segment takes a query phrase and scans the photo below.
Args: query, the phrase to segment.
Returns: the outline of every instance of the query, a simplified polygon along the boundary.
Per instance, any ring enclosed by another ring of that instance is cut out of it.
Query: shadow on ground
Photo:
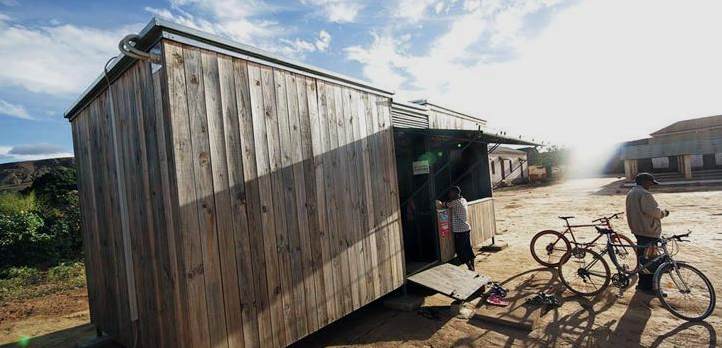
[[[87,324],[78,326],[36,337],[29,338],[26,343],[21,345],[19,342],[1,345],[0,348],[16,348],[20,347],[29,348],[70,348],[75,347],[78,342],[86,338],[96,335],[95,327],[91,324]],[[121,345],[113,343],[106,345],[102,348],[124,348]]]

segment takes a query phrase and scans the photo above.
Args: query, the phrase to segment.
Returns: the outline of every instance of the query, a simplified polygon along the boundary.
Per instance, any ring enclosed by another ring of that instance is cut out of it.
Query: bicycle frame
[[[566,229],[561,234],[563,237],[567,234],[571,235],[571,242],[575,245],[582,245],[587,246],[595,244],[601,237],[601,235],[599,235],[590,242],[588,243],[581,243],[577,241],[575,236],[573,232],[573,228],[591,227],[602,226],[612,227],[607,224],[600,223],[602,224],[588,224],[574,225],[570,225],[568,220],[564,220],[566,221]]]
[[[640,265],[638,271],[629,271],[627,270],[619,264],[614,247],[631,247],[637,249],[642,249],[656,246],[657,242],[653,242],[647,245],[639,245],[635,244],[629,245],[612,243],[608,234],[606,248],[600,252],[600,256],[603,256],[608,253],[610,259],[614,265],[618,272],[630,275],[640,273],[648,267],[661,260],[664,259],[660,267],[665,264],[670,262],[674,262],[667,251],[666,244],[661,245],[663,252],[642,265]]]

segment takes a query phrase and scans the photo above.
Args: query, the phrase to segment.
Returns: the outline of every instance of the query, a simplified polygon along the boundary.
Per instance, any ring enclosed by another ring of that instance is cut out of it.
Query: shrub
[[[37,211],[37,204],[34,193],[23,194],[7,191],[9,192],[0,192],[0,214],[9,214],[22,212]]]
[[[33,267],[10,267],[4,272],[0,274],[0,304],[7,301],[20,300],[42,296],[85,286],[86,282],[84,265],[80,262],[71,262],[69,263],[62,263],[43,272]]]
[[[80,231],[80,217],[75,168],[56,168],[40,177],[27,189],[20,193],[0,193],[0,271],[12,266],[39,266],[43,268],[66,261],[76,261],[82,259],[82,239]]]

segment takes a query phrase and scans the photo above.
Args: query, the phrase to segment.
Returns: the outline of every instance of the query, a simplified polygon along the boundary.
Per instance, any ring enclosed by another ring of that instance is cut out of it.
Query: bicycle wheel
[[[613,246],[618,266],[630,273],[637,272],[639,265],[637,253],[637,249],[635,247],[627,246],[628,247],[620,246]],[[633,242],[627,237],[620,234],[614,234],[611,236],[612,244],[629,245],[634,245],[637,244]]]
[[[575,256],[570,252],[563,257],[558,267],[558,273],[562,282],[568,289],[577,294],[585,296],[593,296],[599,294],[609,285],[611,277],[611,273],[608,265],[602,256],[593,250],[587,249],[582,257]]]
[[[676,267],[673,263],[668,263],[659,268],[655,274],[654,279],[654,288],[657,289],[658,297],[662,303],[671,313],[680,318],[690,321],[700,321],[706,318],[713,312],[716,302],[716,298],[715,291],[709,279],[700,271],[694,267],[685,263],[677,262]],[[661,291],[665,292],[667,296],[662,296]]]
[[[549,267],[554,267],[558,266],[561,259],[567,252],[571,250],[571,245],[567,238],[557,231],[551,230],[545,230],[536,234],[531,241],[530,246],[531,254],[536,261],[542,265]]]

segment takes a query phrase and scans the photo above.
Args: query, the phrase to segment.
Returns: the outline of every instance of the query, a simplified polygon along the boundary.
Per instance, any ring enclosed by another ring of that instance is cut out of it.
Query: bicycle
[[[692,232],[660,238],[658,242],[645,245],[614,245],[611,235],[615,232],[608,229],[596,227],[599,233],[607,237],[606,247],[599,252],[587,249],[584,255],[565,254],[558,268],[558,273],[563,284],[574,293],[584,296],[594,296],[605,290],[611,284],[620,289],[620,295],[631,283],[630,275],[635,275],[647,270],[655,265],[659,265],[653,277],[653,287],[656,295],[667,310],[677,317],[690,321],[702,321],[713,312],[716,304],[716,298],[715,291],[710,281],[701,271],[685,262],[673,260],[674,252],[670,252],[668,246],[672,242],[675,247],[677,242],[689,242],[685,238],[689,236]],[[620,246],[638,248],[651,248],[658,250],[658,254],[639,267],[636,271],[627,270],[618,263],[614,246]],[[609,267],[603,256],[608,254],[618,273],[612,275]],[[684,306],[693,300],[698,298],[700,303]]]
[[[574,228],[587,227],[596,227],[603,226],[613,231],[611,223],[611,219],[617,219],[625,213],[619,212],[607,217],[602,217],[592,221],[592,224],[570,225],[568,220],[575,218],[572,216],[560,216],[559,218],[565,221],[566,225],[566,229],[561,233],[554,230],[545,230],[536,234],[531,241],[530,246],[531,253],[534,259],[542,265],[549,267],[557,267],[566,253],[570,251],[577,253],[582,253],[594,245],[602,237],[599,235],[590,242],[586,243],[578,241],[573,231]],[[636,253],[636,249],[624,247],[614,247],[619,249],[617,251],[620,259],[624,260],[626,267],[630,270],[636,270],[638,266],[638,262]],[[617,241],[628,244],[633,244],[629,238],[621,234],[615,232],[613,238]],[[571,235],[571,242],[565,235],[567,234]]]

